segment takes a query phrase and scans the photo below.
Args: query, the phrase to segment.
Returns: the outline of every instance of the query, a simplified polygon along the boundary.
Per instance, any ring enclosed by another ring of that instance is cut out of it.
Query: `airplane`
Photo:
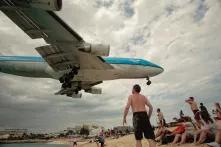
[[[53,11],[60,11],[62,8],[62,0],[0,0],[0,10],[25,32],[30,38],[35,39],[43,38],[47,42],[45,46],[36,47],[37,52],[42,56],[0,56],[0,72],[19,76],[35,78],[52,78],[60,81],[61,85],[61,89],[54,94],[59,95],[64,95],[75,98],[81,98],[83,89],[86,93],[97,94],[102,94],[102,89],[94,86],[100,84],[106,80],[147,78],[147,85],[151,85],[150,77],[156,76],[165,70],[160,66],[147,60],[135,58],[129,58],[109,57],[110,49],[110,45],[100,44],[91,44],[87,42],[69,26]]]

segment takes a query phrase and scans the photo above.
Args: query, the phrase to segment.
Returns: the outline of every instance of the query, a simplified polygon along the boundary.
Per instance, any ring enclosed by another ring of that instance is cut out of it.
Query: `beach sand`
[[[118,139],[107,139],[106,141],[106,145],[104,146],[109,147],[135,147],[135,143],[134,136],[132,135],[127,135],[129,136],[125,136]],[[181,147],[208,147],[208,146],[204,144],[205,145],[200,145],[196,146],[192,144],[186,144],[178,146]],[[80,147],[97,147],[96,144],[97,143],[86,143],[84,144],[78,146]],[[143,145],[143,147],[148,147],[148,145],[147,141],[143,139],[142,143]],[[160,147],[174,147],[178,145],[176,145],[160,145]]]

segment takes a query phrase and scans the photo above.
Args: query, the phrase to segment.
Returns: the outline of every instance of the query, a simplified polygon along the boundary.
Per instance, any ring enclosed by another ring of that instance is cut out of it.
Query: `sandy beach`
[[[127,135],[129,136],[125,136],[118,139],[107,139],[106,142],[106,147],[135,147],[135,143],[134,136],[132,135]],[[204,144],[205,145],[200,145],[196,146],[192,144],[186,144],[178,146],[180,147],[208,147],[208,146]],[[96,144],[97,143],[86,143],[84,144],[78,146],[80,147],[97,147]],[[171,145],[167,144],[169,145],[159,145],[157,146],[164,147],[171,147],[176,146],[178,145]],[[146,140],[143,140],[143,147],[148,147],[148,144]]]

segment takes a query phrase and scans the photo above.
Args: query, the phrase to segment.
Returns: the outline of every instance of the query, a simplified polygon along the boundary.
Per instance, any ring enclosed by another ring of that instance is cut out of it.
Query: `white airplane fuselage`
[[[106,70],[90,69],[80,69],[78,73],[74,78],[72,81],[99,81],[119,79],[130,79],[143,78],[152,77],[157,75],[163,72],[163,68],[158,65],[142,59],[126,58],[117,58],[107,57],[103,58],[106,63],[110,64],[114,68]],[[26,56],[0,56],[0,72],[19,76],[37,78],[46,78],[59,79],[66,71],[60,72],[56,72],[46,63],[42,57]]]

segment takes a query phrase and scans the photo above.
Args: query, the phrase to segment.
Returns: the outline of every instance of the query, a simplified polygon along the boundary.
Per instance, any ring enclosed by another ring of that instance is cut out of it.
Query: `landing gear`
[[[71,88],[72,84],[71,85],[71,81],[74,77],[74,76],[78,74],[78,70],[81,68],[78,67],[73,67],[71,71],[70,72],[65,74],[61,77],[59,79],[60,83],[62,83],[62,88]]]
[[[78,95],[76,94],[79,94],[79,91],[81,91],[81,88],[79,86],[75,89],[74,94]]]
[[[62,84],[62,88],[71,88],[72,84],[71,86],[71,82],[66,82]]]
[[[150,84],[151,86],[151,81],[148,81],[146,84],[149,86]]]
[[[147,83],[146,83],[148,86],[151,85],[152,82],[150,81],[149,77],[145,78],[147,79]]]

